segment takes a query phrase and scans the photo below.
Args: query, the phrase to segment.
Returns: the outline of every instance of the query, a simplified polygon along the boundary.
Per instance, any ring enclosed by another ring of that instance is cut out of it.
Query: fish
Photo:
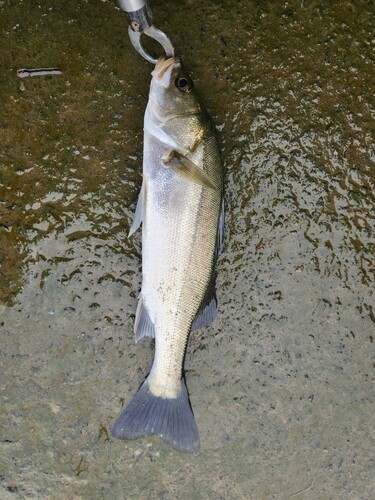
[[[215,264],[222,245],[224,220],[223,209],[223,172],[217,140],[207,112],[201,105],[192,80],[178,57],[158,59],[152,74],[149,97],[144,118],[143,180],[129,237],[142,225],[142,283],[137,306],[134,327],[136,343],[145,336],[155,338],[154,360],[149,374],[131,401],[125,406],[112,428],[112,436],[121,439],[135,439],[156,434],[180,452],[199,453],[200,437],[190,403],[183,372],[183,364],[190,332],[211,324],[215,318],[217,307],[215,288]]]

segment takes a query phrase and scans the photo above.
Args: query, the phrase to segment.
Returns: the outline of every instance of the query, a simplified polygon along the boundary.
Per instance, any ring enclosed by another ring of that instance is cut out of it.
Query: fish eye
[[[177,88],[187,93],[189,93],[193,87],[193,83],[191,79],[188,77],[181,77],[177,78],[175,83]]]

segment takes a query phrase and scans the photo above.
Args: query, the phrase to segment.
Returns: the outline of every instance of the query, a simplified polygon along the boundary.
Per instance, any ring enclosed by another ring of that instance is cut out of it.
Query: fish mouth
[[[169,85],[170,80],[172,72],[175,67],[180,64],[181,60],[177,57],[172,57],[167,59],[164,55],[158,59],[158,60],[154,69],[151,74],[153,77],[159,81],[166,87]]]

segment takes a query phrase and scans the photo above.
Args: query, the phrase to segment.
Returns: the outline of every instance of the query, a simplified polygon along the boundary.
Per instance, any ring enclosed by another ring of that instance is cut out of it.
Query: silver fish
[[[137,343],[143,336],[155,337],[155,355],[150,373],[130,403],[125,407],[112,428],[112,435],[121,439],[133,439],[152,434],[158,435],[179,451],[195,453],[199,451],[200,440],[183,377],[183,362],[190,331],[211,324],[216,314],[215,279],[215,262],[221,243],[223,219],[222,210],[223,188],[223,176],[217,143],[207,114],[200,105],[191,80],[179,59],[175,58],[160,58],[155,67],[144,122],[143,182],[130,235],[134,232],[142,222],[142,287],[138,302],[134,328]]]

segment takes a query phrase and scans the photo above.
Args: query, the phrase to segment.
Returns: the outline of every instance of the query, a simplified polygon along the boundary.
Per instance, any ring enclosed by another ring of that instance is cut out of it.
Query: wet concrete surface
[[[142,124],[152,68],[135,53],[127,39],[124,17],[114,2],[0,2],[0,23],[3,40],[0,49],[0,92],[2,96],[0,170],[1,407],[0,498],[232,498],[371,499],[374,491],[374,186],[375,174],[374,119],[374,4],[366,1],[266,1],[151,2],[156,24],[169,34],[190,72],[217,128],[226,174],[226,221],[225,248],[218,265],[219,314],[213,325],[192,335],[186,358],[186,379],[203,446],[199,456],[182,455],[155,437],[132,442],[115,441],[108,433],[124,402],[129,400],[149,370],[154,349],[149,339],[135,347],[132,328],[140,278],[140,235],[126,239],[141,182]],[[62,67],[62,76],[19,79],[15,73],[20,67]]]

